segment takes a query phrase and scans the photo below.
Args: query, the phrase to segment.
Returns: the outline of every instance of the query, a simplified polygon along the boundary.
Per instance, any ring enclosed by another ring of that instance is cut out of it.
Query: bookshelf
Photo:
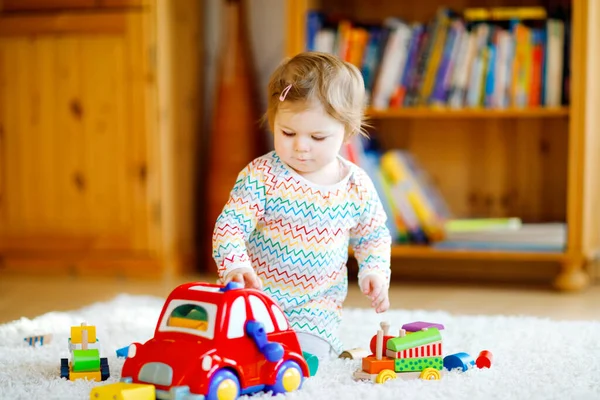
[[[434,109],[423,107],[417,107],[415,108],[397,108],[384,110],[380,110],[369,108],[366,113],[369,117],[376,119],[391,119],[402,118],[406,119],[453,118],[481,118],[485,119],[504,118],[561,118],[569,116],[569,107],[561,107],[549,108],[541,107],[529,109],[501,109],[497,110],[475,109]]]
[[[457,109],[418,107],[375,109],[370,107],[367,111],[379,141],[384,148],[404,148],[415,154],[436,183],[453,212],[460,217],[506,217],[517,216],[528,222],[564,222],[567,226],[567,242],[564,252],[530,252],[491,250],[449,250],[417,245],[394,245],[392,249],[393,264],[410,259],[440,262],[461,260],[478,262],[484,269],[487,262],[506,262],[515,264],[515,268],[536,268],[539,263],[553,264],[558,273],[552,277],[555,288],[562,291],[577,291],[589,286],[589,269],[596,261],[600,247],[600,190],[599,177],[600,157],[595,156],[600,149],[600,118],[591,106],[599,103],[600,79],[592,71],[600,71],[600,61],[595,50],[600,43],[600,5],[591,0],[527,0],[523,1],[459,0],[430,0],[413,3],[407,8],[405,2],[378,0],[286,0],[286,52],[289,57],[305,49],[308,11],[317,10],[326,15],[335,15],[362,23],[381,23],[386,17],[397,16],[408,22],[431,20],[441,5],[460,12],[466,8],[479,7],[566,6],[570,8],[571,47],[570,68],[570,98],[568,104],[553,107],[509,108],[502,109],[466,108]]]

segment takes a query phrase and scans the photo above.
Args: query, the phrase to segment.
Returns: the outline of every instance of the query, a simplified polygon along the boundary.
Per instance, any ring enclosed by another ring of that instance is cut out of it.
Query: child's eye
[[[326,139],[326,137],[313,137],[315,136],[311,137],[314,139],[312,140],[318,141],[322,141]]]
[[[291,137],[295,135],[293,134],[295,133],[291,132],[282,131],[283,135],[286,136]]]

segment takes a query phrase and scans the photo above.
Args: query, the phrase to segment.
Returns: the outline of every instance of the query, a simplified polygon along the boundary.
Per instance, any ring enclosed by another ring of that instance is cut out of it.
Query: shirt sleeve
[[[265,187],[261,171],[257,166],[259,161],[255,160],[240,172],[228,200],[216,222],[212,238],[213,257],[217,265],[218,276],[222,279],[231,271],[238,268],[253,268],[248,254],[246,244],[250,235],[263,215],[266,201]]]
[[[360,283],[365,276],[369,274],[381,274],[389,284],[391,272],[390,266],[391,244],[391,235],[386,225],[387,217],[382,204],[373,184],[367,175],[363,172],[359,189],[362,192],[360,197],[362,209],[358,222],[350,231],[350,242],[354,252],[354,255],[358,263],[358,279]]]

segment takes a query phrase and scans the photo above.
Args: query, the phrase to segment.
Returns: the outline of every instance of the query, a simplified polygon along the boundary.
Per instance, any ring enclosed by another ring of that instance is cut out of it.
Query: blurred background
[[[361,68],[369,96],[370,140],[354,140],[343,147],[343,155],[368,171],[380,192],[395,241],[392,251],[394,285],[455,285],[479,290],[480,284],[579,293],[597,283],[600,238],[599,117],[593,106],[599,103],[600,4],[590,0],[423,0],[419,2],[375,0],[237,0],[0,0],[0,289],[15,293],[40,290],[48,279],[65,289],[80,281],[102,278],[107,286],[141,293],[158,284],[167,291],[174,283],[197,277],[214,280],[215,266],[210,253],[211,230],[238,173],[250,160],[272,149],[270,133],[259,121],[265,110],[268,76],[283,58],[305,50],[329,51]],[[356,274],[356,265],[350,256],[351,280]]]

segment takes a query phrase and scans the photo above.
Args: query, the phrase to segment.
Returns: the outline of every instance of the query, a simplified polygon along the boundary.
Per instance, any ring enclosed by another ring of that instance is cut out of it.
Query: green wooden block
[[[429,329],[408,334],[406,336],[393,338],[387,341],[387,349],[397,352],[416,347],[440,341],[442,340],[441,334],[437,328],[429,328]]]
[[[89,349],[87,350],[73,350],[73,365],[72,367],[74,372],[100,371],[100,358],[98,349]]]
[[[418,372],[423,370],[427,368],[433,368],[439,370],[443,369],[443,361],[442,357],[427,357],[423,358],[417,358],[395,359],[395,372]]]

